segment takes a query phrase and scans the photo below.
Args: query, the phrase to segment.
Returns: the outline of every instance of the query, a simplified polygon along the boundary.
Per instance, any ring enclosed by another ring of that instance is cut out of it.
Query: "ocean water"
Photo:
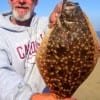
[[[98,31],[97,34],[100,40],[100,31]]]

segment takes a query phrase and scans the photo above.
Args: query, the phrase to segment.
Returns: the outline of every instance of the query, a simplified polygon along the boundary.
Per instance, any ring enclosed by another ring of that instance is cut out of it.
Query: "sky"
[[[77,2],[78,2],[83,11],[86,13],[89,18],[91,22],[94,27],[94,28],[96,31],[100,31],[100,0],[72,0],[70,1]],[[35,12],[40,16],[49,16],[52,11],[57,3],[61,1],[62,0],[39,0],[38,5],[36,7]],[[5,12],[10,10],[10,7],[8,3],[8,0],[0,0],[0,12]]]

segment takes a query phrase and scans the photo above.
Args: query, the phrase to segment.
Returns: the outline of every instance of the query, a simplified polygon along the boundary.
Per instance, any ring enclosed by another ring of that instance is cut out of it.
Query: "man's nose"
[[[19,0],[20,3],[25,3],[26,0]]]

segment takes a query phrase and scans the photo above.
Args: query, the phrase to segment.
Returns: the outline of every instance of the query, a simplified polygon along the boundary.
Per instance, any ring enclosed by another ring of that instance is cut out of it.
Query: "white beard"
[[[15,9],[13,9],[12,13],[14,18],[18,21],[22,21],[21,22],[28,20],[32,15],[31,11],[29,11],[22,17],[20,17]]]

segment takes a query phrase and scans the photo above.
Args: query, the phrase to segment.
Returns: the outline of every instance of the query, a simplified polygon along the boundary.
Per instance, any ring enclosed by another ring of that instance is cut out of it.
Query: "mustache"
[[[18,4],[14,6],[17,8],[30,8],[30,6],[25,4]]]

